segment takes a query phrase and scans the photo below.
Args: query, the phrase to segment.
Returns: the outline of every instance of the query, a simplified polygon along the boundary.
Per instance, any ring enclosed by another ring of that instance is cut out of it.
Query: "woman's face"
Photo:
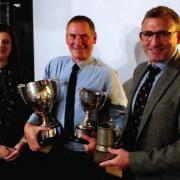
[[[7,61],[7,60],[12,48],[12,40],[10,36],[7,32],[0,32],[0,62]]]

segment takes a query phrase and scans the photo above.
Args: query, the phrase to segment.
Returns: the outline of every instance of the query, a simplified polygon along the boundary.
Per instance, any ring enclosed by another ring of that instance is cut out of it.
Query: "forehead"
[[[170,16],[162,16],[164,17],[152,18],[147,18],[143,21],[142,28],[144,30],[157,30],[155,29],[160,30],[174,30],[176,29],[176,25],[175,23]]]
[[[3,39],[11,39],[10,35],[8,34],[10,33],[4,32],[0,32],[0,38]]]
[[[88,23],[86,22],[74,22],[70,23],[67,29],[67,33],[76,34],[83,34],[81,33],[85,34],[92,33],[92,32]]]

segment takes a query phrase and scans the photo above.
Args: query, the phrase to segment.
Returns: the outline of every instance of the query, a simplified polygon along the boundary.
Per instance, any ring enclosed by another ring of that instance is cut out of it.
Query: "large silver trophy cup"
[[[20,84],[18,85],[18,89],[25,103],[31,106],[40,120],[40,124],[37,124],[43,126],[44,126],[49,128],[50,129],[45,131],[45,130],[41,131],[38,135],[38,138],[40,145],[45,146],[52,144],[55,140],[58,135],[58,132],[57,127],[61,127],[61,125],[52,114],[52,111],[55,104],[57,100],[58,92],[58,86],[59,82],[57,77],[53,79],[43,80],[32,82],[30,82],[26,84]]]
[[[91,121],[91,117],[92,113],[96,112],[102,108],[106,100],[106,96],[105,93],[99,93],[98,91],[94,91],[83,88],[81,89],[80,90],[80,99],[82,107],[86,114],[85,118],[81,123],[76,126],[75,131],[75,136],[74,140],[80,143],[85,144],[88,142],[86,141],[81,138],[82,134],[86,134],[90,136],[94,136],[95,135],[97,130],[96,126],[93,125]]]

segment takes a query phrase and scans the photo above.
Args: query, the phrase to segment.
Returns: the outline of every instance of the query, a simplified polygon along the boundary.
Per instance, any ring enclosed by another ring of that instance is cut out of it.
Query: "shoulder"
[[[98,67],[96,68],[98,68],[103,72],[106,74],[111,76],[117,74],[116,70],[104,62],[102,62],[102,61],[98,59],[94,59],[93,63]]]
[[[57,65],[64,64],[70,61],[71,61],[71,57],[69,56],[58,56],[60,57],[56,57],[50,60],[48,64],[49,65]]]
[[[135,74],[141,71],[144,71],[146,69],[148,62],[144,62],[140,64],[135,68],[134,73]]]
[[[24,65],[20,64],[16,65],[12,65],[11,67],[13,71],[15,77],[18,82],[25,83],[29,82],[33,80],[33,72],[30,72]]]
[[[70,63],[71,63],[72,60],[70,56],[58,56],[60,57],[56,57],[50,60],[48,64],[46,66],[46,71],[49,70],[47,71],[52,70],[54,69],[55,70],[60,69]]]
[[[169,63],[168,65],[170,66],[174,66],[177,70],[180,70],[180,53],[178,50],[177,52],[170,62]]]

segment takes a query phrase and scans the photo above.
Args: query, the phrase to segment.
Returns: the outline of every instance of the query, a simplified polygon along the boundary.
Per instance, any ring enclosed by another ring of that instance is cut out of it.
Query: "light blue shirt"
[[[74,124],[75,126],[79,123],[83,121],[85,117],[85,113],[82,108],[80,101],[79,92],[81,88],[86,88],[90,90],[97,90],[99,93],[104,92],[111,101],[110,117],[111,117],[113,122],[120,128],[124,128],[125,114],[125,108],[127,104],[127,99],[125,93],[121,84],[117,73],[111,68],[98,61],[95,58],[91,57],[84,61],[77,64],[80,68],[77,77],[77,82],[76,86],[75,99]],[[58,57],[50,61],[48,65],[46,66],[44,79],[59,77],[59,98],[56,105],[55,110],[57,119],[61,124],[64,128],[64,123],[65,109],[66,99],[68,84],[69,79],[74,63],[70,56],[65,56],[61,57]],[[70,142],[64,145],[71,150],[80,151],[84,151],[84,147],[80,144],[75,142]],[[37,116],[34,114],[32,114],[29,120],[32,123],[36,124],[38,120]],[[98,121],[97,118],[92,120]]]

